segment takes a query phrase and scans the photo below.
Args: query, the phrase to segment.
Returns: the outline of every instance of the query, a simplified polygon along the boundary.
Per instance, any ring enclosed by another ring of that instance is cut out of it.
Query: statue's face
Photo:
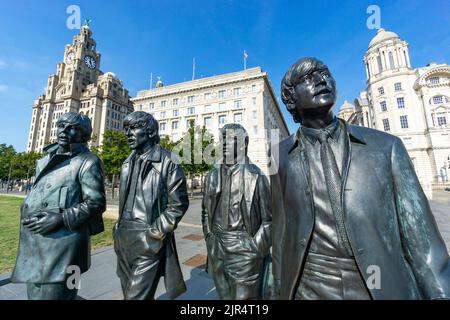
[[[63,146],[67,146],[73,143],[77,143],[82,141],[81,133],[80,128],[75,124],[63,121],[59,121],[61,122],[58,122],[57,131],[57,141],[58,145]]]
[[[318,69],[302,77],[294,89],[295,93],[295,108],[302,113],[308,112],[308,110],[327,108],[331,109],[336,100],[336,86],[335,81],[327,67],[323,69]]]
[[[138,123],[128,123],[124,125],[124,127],[125,133],[127,137],[127,141],[130,148],[134,150],[142,147],[147,144],[150,140],[150,138],[145,128],[142,124]]]
[[[245,143],[245,135],[233,130],[225,130],[227,131],[222,133],[222,140],[223,162],[231,165],[237,163],[239,159],[244,159],[246,150]]]

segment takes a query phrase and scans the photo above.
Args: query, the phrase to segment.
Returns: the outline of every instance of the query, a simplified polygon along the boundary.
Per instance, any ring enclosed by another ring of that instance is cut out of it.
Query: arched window
[[[389,58],[390,68],[393,69],[395,68],[394,58],[393,57],[393,53],[391,52],[389,52],[388,56]]]
[[[377,57],[378,71],[379,73],[383,71],[382,63],[381,58],[382,57],[378,56]]]

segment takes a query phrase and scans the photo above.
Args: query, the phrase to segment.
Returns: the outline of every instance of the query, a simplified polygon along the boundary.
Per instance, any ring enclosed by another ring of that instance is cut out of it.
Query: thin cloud
[[[0,60],[0,69],[4,68],[6,66],[6,62],[4,60]]]
[[[8,87],[6,85],[0,84],[0,92],[2,92],[6,91]]]

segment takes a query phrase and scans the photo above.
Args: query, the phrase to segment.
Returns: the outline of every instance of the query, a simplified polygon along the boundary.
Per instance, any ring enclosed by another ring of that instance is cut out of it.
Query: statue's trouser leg
[[[59,282],[57,283],[46,283],[42,284],[38,283],[27,283],[27,295],[29,300],[76,300],[78,289],[68,289],[66,282]]]
[[[231,299],[238,300],[259,299],[259,295],[262,276],[262,260],[256,248],[251,244],[252,239],[246,232],[238,231],[232,231],[230,232],[223,232],[219,238],[222,247],[224,264],[223,269],[230,283],[231,291]]]
[[[213,268],[209,272],[213,278],[219,299],[224,300],[230,300],[231,298],[230,291],[231,293],[230,280],[227,276],[224,271],[223,249],[219,240],[218,236],[214,235],[214,237],[210,241],[208,247],[208,258],[210,261],[210,266]]]
[[[158,283],[163,271],[163,264],[161,258],[164,252],[164,247],[157,254],[150,245],[149,241],[154,241],[146,236],[147,228],[142,228],[143,224],[130,222],[126,224],[122,221],[114,236],[114,245],[117,256],[118,265],[117,268],[117,274],[120,279],[125,300],[152,300],[156,291]]]

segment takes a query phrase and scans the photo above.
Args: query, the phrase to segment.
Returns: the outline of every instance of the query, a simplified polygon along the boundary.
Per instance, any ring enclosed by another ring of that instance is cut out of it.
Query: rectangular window
[[[401,109],[405,107],[404,98],[402,97],[398,98],[397,99],[397,104],[399,109]]]
[[[253,126],[253,133],[256,134],[258,133],[257,126]]]
[[[381,110],[382,112],[386,112],[387,110],[387,108],[386,101],[381,101],[380,104]]]
[[[242,101],[240,100],[235,100],[234,103],[234,108],[241,108],[242,106]]]
[[[378,89],[379,95],[382,95],[386,92],[384,92],[384,87],[379,87]]]
[[[446,126],[447,124],[446,117],[445,113],[439,113],[438,112],[437,117],[438,126]]]
[[[253,97],[252,100],[253,107],[254,106],[256,105],[256,97]]]
[[[382,120],[383,124],[384,130],[385,131],[389,132],[390,130],[390,126],[389,121],[388,119],[384,119]]]
[[[177,130],[178,128],[178,121],[173,121],[172,124],[172,130]]]
[[[161,102],[161,107],[165,107],[166,105],[166,101],[164,100],[162,101]]]
[[[194,101],[194,96],[188,96],[188,103],[193,103]]]
[[[256,86],[254,83],[252,86],[252,92],[256,92]]]
[[[166,112],[164,111],[162,112],[161,113],[161,117],[162,119],[166,118]]]
[[[443,102],[443,97],[441,96],[434,96],[433,99],[433,103],[436,104],[442,104]]]
[[[186,110],[188,111],[188,115],[192,115],[195,114],[195,107],[190,107]]]
[[[219,103],[219,111],[222,111],[226,109],[226,103],[222,102],[223,103]]]
[[[431,84],[439,84],[440,82],[439,77],[435,76],[434,77],[430,77],[429,80]]]
[[[236,88],[234,88],[234,95],[236,96],[240,95],[240,89],[242,88],[238,87]]]
[[[220,98],[224,98],[225,96],[225,90],[220,90],[218,93],[218,97]]]
[[[204,112],[211,112],[212,110],[212,109],[211,105],[205,105],[204,108]]]
[[[211,127],[212,123],[212,118],[210,117],[205,117],[204,120],[204,126],[208,128]]]
[[[403,129],[408,128],[408,123],[407,116],[405,115],[401,116],[400,115],[400,120],[401,128]]]
[[[159,124],[159,127],[160,131],[165,131],[166,127],[166,123],[163,122]]]
[[[438,112],[437,117],[438,126],[445,126],[447,123],[445,113],[439,113]]]
[[[204,96],[204,100],[209,100],[211,96],[211,94],[209,93],[205,93]]]
[[[152,102],[153,103],[149,103],[149,108],[150,110],[154,109],[154,103]]]
[[[401,91],[402,89],[402,84],[399,82],[398,82],[394,84],[394,87],[395,91]]]
[[[178,98],[174,98],[172,104],[173,102],[173,106],[177,106],[179,101],[179,99]]]
[[[253,115],[253,119],[257,119],[257,112],[255,109],[252,113]]]
[[[226,123],[226,115],[220,115],[218,119],[219,119],[219,125],[222,125]]]
[[[173,112],[173,117],[177,117],[179,114],[179,113],[178,109],[174,109]]]
[[[234,121],[235,123],[239,123],[242,122],[242,113],[237,113],[235,114],[234,115]]]

